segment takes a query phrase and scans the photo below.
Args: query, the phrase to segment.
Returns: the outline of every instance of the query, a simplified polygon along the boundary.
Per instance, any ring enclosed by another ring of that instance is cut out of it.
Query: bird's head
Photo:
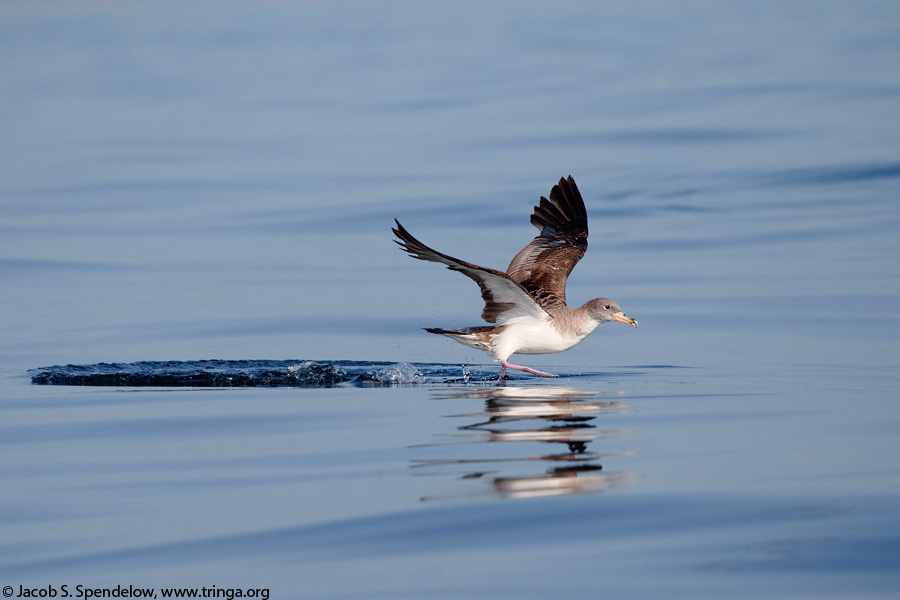
[[[616,302],[605,298],[598,298],[588,302],[585,306],[587,307],[591,317],[600,323],[616,321],[631,325],[637,329],[638,324],[636,320],[625,315]]]

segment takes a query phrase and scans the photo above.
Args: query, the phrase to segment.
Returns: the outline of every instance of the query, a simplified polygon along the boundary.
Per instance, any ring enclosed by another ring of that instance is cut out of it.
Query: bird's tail
[[[500,327],[492,326],[476,326],[450,330],[439,328],[424,328],[430,333],[443,335],[455,341],[470,347],[481,350],[490,351],[491,341],[491,336],[499,332]]]

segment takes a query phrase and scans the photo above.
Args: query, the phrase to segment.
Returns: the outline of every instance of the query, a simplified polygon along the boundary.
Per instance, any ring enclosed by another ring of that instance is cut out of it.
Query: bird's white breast
[[[579,331],[561,332],[552,319],[537,319],[529,317],[518,317],[507,322],[503,330],[493,341],[493,356],[505,359],[514,353],[527,354],[545,354],[562,352],[574,346],[584,339],[596,326],[597,322],[592,322],[588,329]]]

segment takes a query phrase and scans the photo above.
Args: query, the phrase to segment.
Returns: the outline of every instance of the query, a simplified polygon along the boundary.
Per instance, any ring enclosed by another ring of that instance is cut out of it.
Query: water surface
[[[426,4],[402,2],[122,6],[85,2],[60,6],[9,2],[0,7],[0,210],[0,581],[16,587],[137,585],[270,589],[273,598],[541,598],[560,595],[641,597],[890,598],[900,589],[900,473],[897,468],[900,307],[900,143],[900,15],[894,3],[657,3],[611,6],[583,2]],[[532,205],[568,173],[578,181],[590,217],[591,247],[568,284],[570,302],[607,295],[641,323],[639,330],[608,323],[564,355],[518,357],[520,363],[562,375],[553,381],[516,374],[502,386],[488,358],[420,328],[479,325],[478,289],[465,277],[407,257],[389,240],[393,217],[439,251],[499,269],[537,232],[527,222]],[[173,379],[115,379],[158,371],[199,385],[173,387]],[[48,372],[96,379],[36,382],[31,377]]]

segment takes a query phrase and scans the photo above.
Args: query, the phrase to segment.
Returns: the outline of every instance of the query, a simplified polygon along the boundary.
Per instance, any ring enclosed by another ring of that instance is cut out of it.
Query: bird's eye
[[[605,307],[605,309],[609,310],[610,308],[611,310],[611,306],[608,303]]]

